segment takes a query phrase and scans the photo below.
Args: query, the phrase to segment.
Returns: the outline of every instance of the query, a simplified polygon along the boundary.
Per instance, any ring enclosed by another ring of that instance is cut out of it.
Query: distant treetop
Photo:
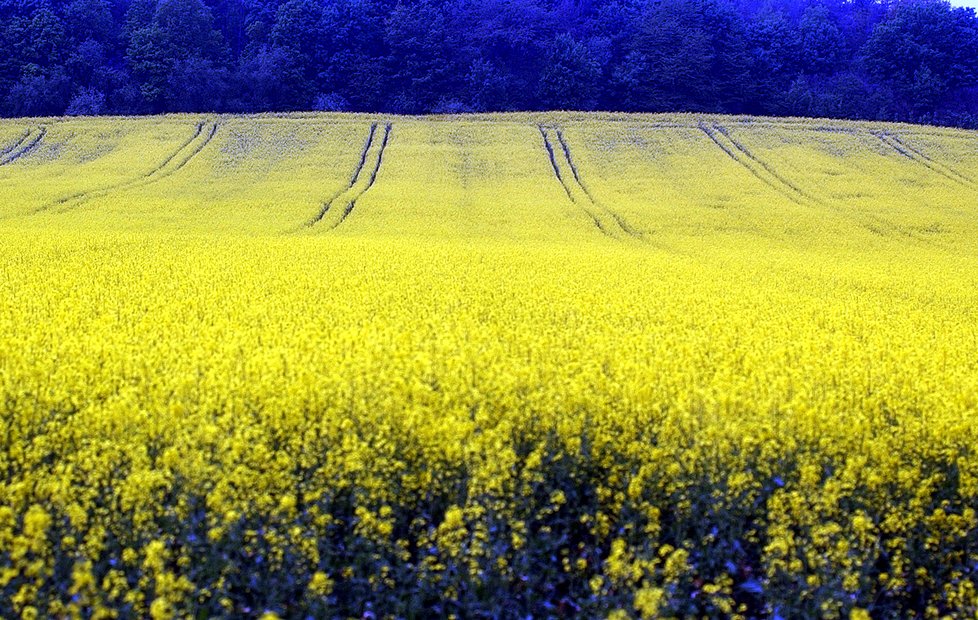
[[[871,0],[37,0],[0,0],[0,114],[7,116],[338,110],[402,113],[439,113],[557,109],[633,111],[692,111],[896,120],[978,127],[978,21],[973,10],[934,0],[883,2]]]

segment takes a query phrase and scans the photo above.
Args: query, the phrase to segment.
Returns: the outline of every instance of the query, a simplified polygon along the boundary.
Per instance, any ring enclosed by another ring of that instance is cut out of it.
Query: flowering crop
[[[920,128],[716,118],[587,116],[393,120],[388,145],[364,147],[373,118],[317,117],[50,121],[42,148],[0,170],[0,558],[1,616],[510,617],[518,616],[973,617],[978,611],[978,341],[974,134]],[[16,139],[32,121],[19,121],[0,133]],[[362,151],[367,175],[350,182]]]

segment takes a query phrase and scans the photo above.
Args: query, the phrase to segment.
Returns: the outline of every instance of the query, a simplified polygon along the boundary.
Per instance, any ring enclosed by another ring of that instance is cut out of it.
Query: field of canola
[[[978,599],[978,134],[925,127],[757,118],[594,114],[394,118],[341,115],[0,121],[0,617],[316,617],[395,618],[700,617],[790,618],[977,617]]]

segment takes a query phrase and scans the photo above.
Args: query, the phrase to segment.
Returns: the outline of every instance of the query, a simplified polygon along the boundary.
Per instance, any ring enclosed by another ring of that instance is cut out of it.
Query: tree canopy
[[[692,111],[861,118],[978,126],[978,21],[972,9],[955,8],[940,0],[615,0],[11,0],[0,0],[0,114],[8,116],[316,110],[338,110],[412,113],[559,109],[633,111]]]

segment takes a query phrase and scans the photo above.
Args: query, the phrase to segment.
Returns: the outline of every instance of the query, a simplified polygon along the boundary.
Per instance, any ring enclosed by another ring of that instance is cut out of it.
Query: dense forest
[[[302,110],[339,110],[408,113],[558,109],[636,111],[701,111],[900,120],[978,127],[978,23],[974,11],[931,0],[890,3],[877,0],[0,0],[0,113],[7,116],[129,114],[192,111],[244,112]]]

